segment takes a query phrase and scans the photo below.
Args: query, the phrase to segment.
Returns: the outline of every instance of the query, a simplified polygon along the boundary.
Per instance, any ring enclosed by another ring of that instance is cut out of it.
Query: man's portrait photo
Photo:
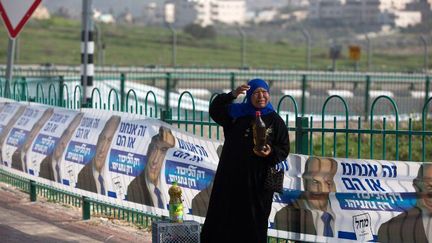
[[[207,213],[211,193],[213,185],[213,181],[211,181],[209,185],[204,189],[199,192],[192,200],[192,215],[200,216],[201,217],[205,217]],[[223,145],[219,145],[217,149],[216,150],[218,157],[219,159],[222,151]]]
[[[162,187],[161,178],[161,171],[168,149],[175,147],[175,138],[169,128],[162,126],[160,126],[158,134],[153,136],[147,150],[147,162],[143,171],[128,185],[127,194],[127,200],[129,201],[160,208],[166,208],[167,202],[162,193],[166,189]]]
[[[53,108],[49,108],[44,111],[42,115],[36,123],[34,124],[26,138],[24,144],[16,148],[16,149],[12,155],[12,160],[11,167],[18,170],[28,173],[28,163],[26,155],[26,153],[30,147],[36,137],[39,133],[42,128],[48,120],[52,115],[54,110]]]
[[[47,155],[42,161],[40,165],[39,177],[41,177],[49,180],[54,181],[61,183],[61,166],[62,156],[75,130],[79,125],[84,114],[79,112],[74,118],[69,125],[63,132],[56,145],[52,153]]]
[[[337,171],[337,162],[331,158],[309,157],[305,164],[305,169],[302,178],[304,186],[304,190],[301,194],[299,199],[297,199],[291,204],[284,207],[276,213],[274,221],[276,229],[286,231],[331,237],[335,236],[334,228],[335,216],[332,210],[329,200],[329,193],[336,192],[334,177]]]
[[[6,139],[6,138],[13,126],[17,121],[21,115],[22,115],[26,108],[26,107],[21,105],[17,107],[17,110],[13,116],[3,128],[2,128],[0,136],[0,161],[3,165],[3,152],[2,154],[3,149],[3,145]]]
[[[379,242],[400,243],[408,242],[423,243],[432,242],[432,164],[428,163],[423,163],[419,168],[417,176],[414,180],[413,183],[416,193],[416,205],[386,222],[381,225],[378,232],[378,238]]]
[[[106,123],[103,129],[99,135],[96,146],[96,151],[95,155],[90,162],[83,167],[79,173],[77,182],[76,186],[77,188],[104,195],[108,195],[107,194],[105,171],[106,158],[107,158],[111,143],[121,120],[120,116],[112,116]]]

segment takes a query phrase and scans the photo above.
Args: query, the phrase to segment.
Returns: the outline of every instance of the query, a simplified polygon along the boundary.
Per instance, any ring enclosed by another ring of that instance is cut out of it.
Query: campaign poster
[[[2,109],[0,113],[0,136],[2,140],[0,141],[4,141],[11,128],[16,121],[21,115],[24,110],[25,110],[25,106],[21,105],[18,103],[6,103],[8,104],[4,104]],[[1,142],[0,146],[3,144]]]
[[[50,118],[53,113],[53,108],[50,108],[42,106],[26,106],[26,107],[22,114],[13,125],[5,139],[2,148],[2,157],[3,163],[7,166],[28,173],[28,162],[24,151],[27,151],[34,139],[46,121]]]
[[[108,177],[110,180],[110,187],[108,191],[108,197],[117,198],[121,200],[128,200],[127,194],[129,185],[135,178],[140,176],[144,169],[147,160],[146,153],[146,149],[151,138],[151,129],[145,120],[125,119],[121,121],[114,139],[111,144],[111,148],[106,163],[108,167]],[[128,199],[132,199],[131,195]],[[139,195],[133,195],[137,197]]]
[[[109,168],[108,179],[111,179],[107,193],[109,197],[120,199],[162,209],[167,209],[169,200],[168,189],[175,181],[183,190],[184,199],[193,199],[201,189],[211,190],[211,184],[216,166],[217,152],[218,146],[212,141],[197,137],[193,135],[187,135],[169,125],[153,119],[122,119],[112,142],[108,158],[106,162]],[[190,204],[185,200],[188,211],[192,212]]]
[[[406,214],[418,206],[418,201],[416,196],[415,181],[421,179],[419,171],[424,166],[432,168],[431,164],[396,161],[366,160],[360,159],[344,159],[325,157],[319,157],[291,154],[287,160],[289,169],[285,173],[284,190],[283,194],[276,194],[269,220],[270,228],[297,234],[291,234],[292,239],[320,242],[337,238],[346,240],[363,241],[386,241],[390,234],[384,233],[383,225],[396,216]],[[395,238],[393,242],[403,239]],[[411,235],[416,235],[412,229]]]
[[[39,176],[54,181],[61,182],[60,172],[61,166],[61,156],[74,131],[80,123],[83,114],[79,112],[56,108],[52,115],[44,125],[26,153],[26,156],[29,168],[28,173],[32,175]]]
[[[111,115],[103,111],[86,111],[79,125],[73,134],[71,139],[67,146],[67,148],[62,156],[63,160],[61,167],[62,183],[73,187],[104,195],[107,195],[107,183],[110,183],[106,176],[108,170],[105,163],[110,147],[110,146],[121,120],[120,116],[115,115]]]

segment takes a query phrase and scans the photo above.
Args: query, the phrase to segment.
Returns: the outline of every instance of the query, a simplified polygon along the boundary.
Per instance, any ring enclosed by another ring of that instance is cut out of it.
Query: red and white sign
[[[30,18],[32,14],[41,2],[43,0],[0,0],[0,14],[7,29],[11,38],[15,38],[19,33],[23,27]]]

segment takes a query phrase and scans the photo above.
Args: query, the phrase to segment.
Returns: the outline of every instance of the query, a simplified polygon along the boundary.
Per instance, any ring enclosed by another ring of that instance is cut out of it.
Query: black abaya
[[[265,243],[267,238],[268,219],[271,209],[273,193],[263,188],[267,167],[272,166],[286,159],[289,152],[289,142],[288,131],[281,117],[275,111],[262,116],[267,128],[271,128],[268,143],[272,149],[270,155],[264,158],[253,154],[253,135],[252,126],[255,116],[244,116],[233,120],[228,113],[228,107],[235,98],[230,94],[219,94],[210,105],[210,114],[214,121],[223,126],[225,139],[223,148],[215,177],[206,218],[201,235],[201,243],[207,243],[250,242]]]

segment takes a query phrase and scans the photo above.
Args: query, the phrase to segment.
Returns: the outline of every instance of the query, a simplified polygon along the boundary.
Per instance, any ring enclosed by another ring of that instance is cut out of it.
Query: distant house
[[[34,12],[32,16],[33,19],[43,20],[44,19],[50,19],[50,14],[47,8],[41,4],[40,4],[36,10]]]
[[[216,23],[222,23],[230,25],[238,24],[242,25],[245,23],[246,15],[246,0],[171,0],[165,4],[174,5],[174,24],[181,27],[193,23],[198,24],[204,27]]]
[[[95,9],[94,11],[93,9],[93,17],[94,21],[109,24],[113,24],[117,22],[112,14],[106,14],[99,11]]]
[[[353,26],[365,24],[370,26],[374,25],[377,26],[388,25],[398,27],[406,27],[410,25],[414,25],[420,23],[421,19],[421,13],[418,11],[407,11],[406,8],[413,0],[316,0],[310,2],[308,18],[321,23],[332,23],[330,24],[341,23]]]
[[[124,23],[128,23],[130,24],[134,22],[134,20],[133,16],[131,12],[127,7],[123,12],[118,15],[117,20],[119,22]]]

